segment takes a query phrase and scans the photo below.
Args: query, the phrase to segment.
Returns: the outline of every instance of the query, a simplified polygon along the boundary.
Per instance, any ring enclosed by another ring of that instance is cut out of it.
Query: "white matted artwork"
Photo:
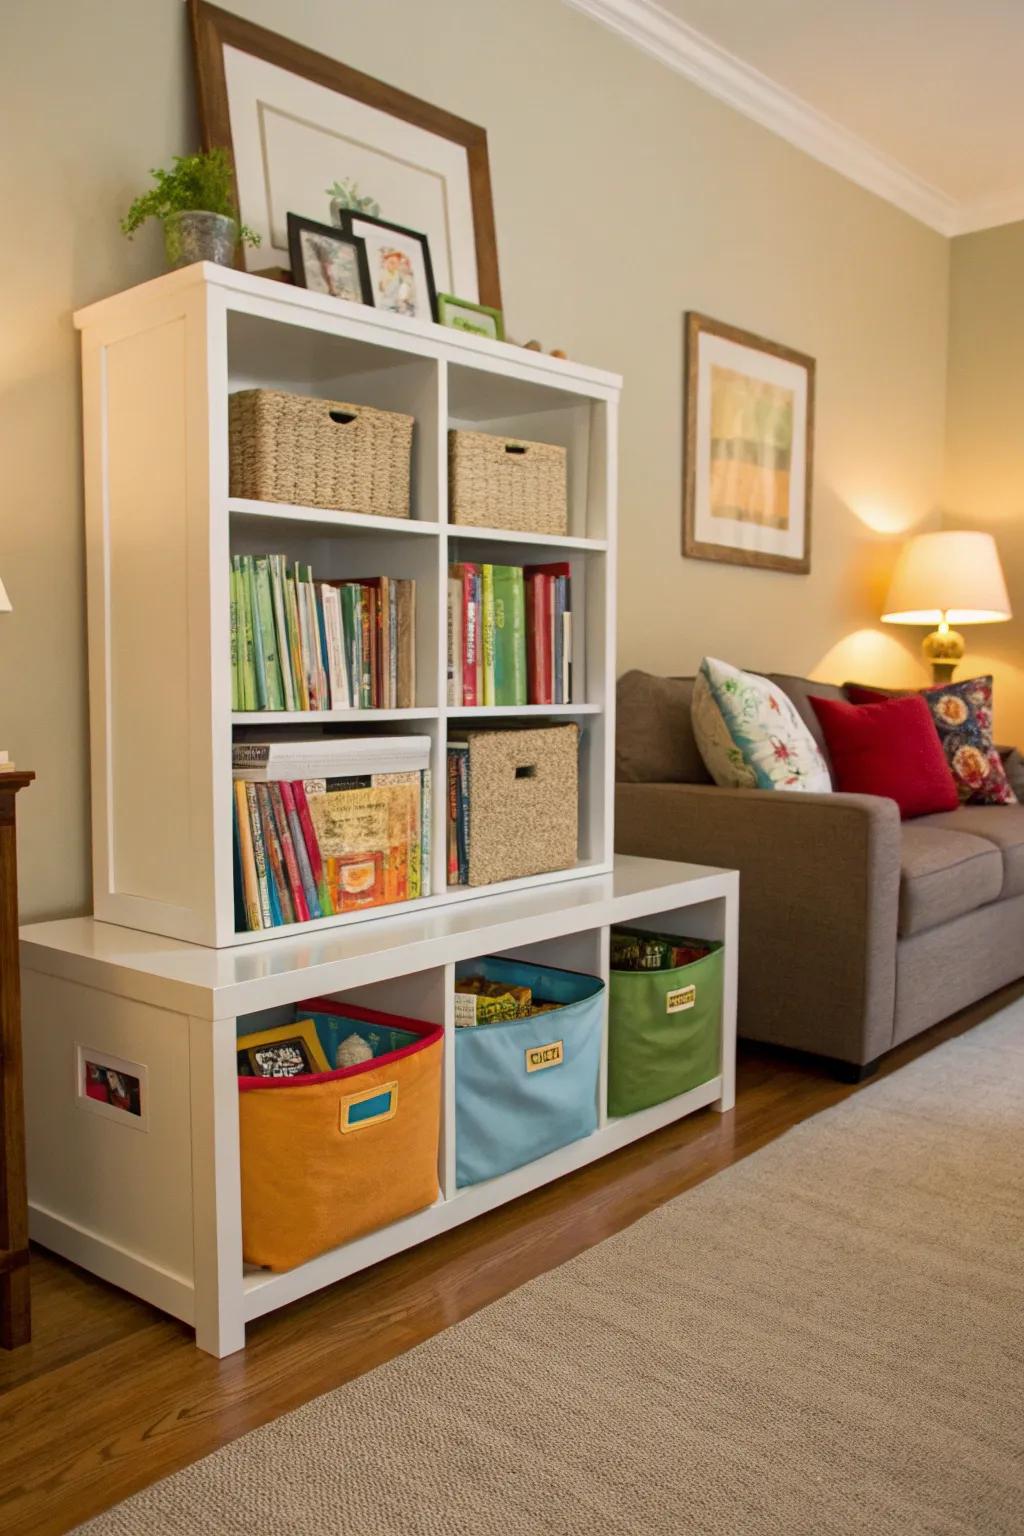
[[[810,569],[811,490],[815,362],[811,357],[692,313],[687,318],[686,395],[686,462],[684,466],[684,553],[699,558],[805,573]]]
[[[336,181],[351,181],[379,203],[383,218],[427,236],[439,287],[477,299],[478,281],[469,159],[466,147],[230,45],[222,50],[241,219],[261,236],[261,244],[245,255],[250,270],[289,265],[287,214],[325,222],[329,213],[329,187]]]

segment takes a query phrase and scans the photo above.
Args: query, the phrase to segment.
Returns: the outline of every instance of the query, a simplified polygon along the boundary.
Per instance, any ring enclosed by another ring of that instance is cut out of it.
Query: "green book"
[[[492,706],[496,703],[495,688],[495,602],[494,573],[497,568],[490,564],[481,564],[482,601],[481,605],[482,669],[483,705]]]
[[[525,618],[525,587],[522,567],[514,566],[493,566],[494,620],[494,704],[506,707],[525,705],[527,701],[527,684]]]
[[[267,697],[265,657],[260,611],[257,590],[255,557],[246,554],[242,559],[247,582],[253,644],[256,696],[256,709],[263,709],[267,707]]]
[[[240,666],[240,698],[242,711],[254,711],[257,707],[257,701],[253,644],[253,624],[248,576],[244,563],[246,557],[234,556],[239,618]]]
[[[258,556],[254,558],[258,625],[258,630],[261,637],[266,691],[266,707],[271,710],[284,710],[284,690],[274,611],[274,601],[271,583],[269,556]]]
[[[295,711],[297,694],[287,619],[285,587],[286,556],[279,554],[269,556],[269,571],[272,602],[274,613],[276,646],[280,669],[284,707],[287,711]]]
[[[229,564],[230,632],[231,685],[232,693],[232,711],[238,711],[240,707],[240,691],[238,613],[237,588],[233,559]]]

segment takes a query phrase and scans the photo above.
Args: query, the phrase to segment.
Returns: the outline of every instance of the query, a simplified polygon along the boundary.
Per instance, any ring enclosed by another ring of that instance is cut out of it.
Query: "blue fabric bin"
[[[519,961],[488,957],[459,964],[456,977],[474,975],[531,987],[536,1001],[560,1003],[560,1008],[519,1020],[478,1025],[455,1030],[456,1128],[456,1180],[459,1187],[475,1184],[517,1168],[591,1133],[597,1128],[599,1074],[605,987],[599,978]]]

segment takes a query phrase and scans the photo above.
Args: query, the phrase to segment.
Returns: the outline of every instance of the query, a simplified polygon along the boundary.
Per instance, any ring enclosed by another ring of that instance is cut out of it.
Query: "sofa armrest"
[[[899,813],[895,802],[877,796],[722,789],[716,786],[673,784],[618,784],[616,795],[616,849],[627,853],[736,868],[740,873],[739,1033],[859,1064],[874,1060],[892,1045],[901,846]]]

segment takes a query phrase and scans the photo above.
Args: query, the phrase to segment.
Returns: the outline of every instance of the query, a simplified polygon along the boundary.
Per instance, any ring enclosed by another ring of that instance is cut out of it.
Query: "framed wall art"
[[[686,556],[798,573],[810,571],[815,361],[808,355],[691,312],[686,317],[683,549]]]
[[[261,244],[245,253],[250,271],[289,265],[287,214],[325,222],[336,183],[355,185],[380,208],[381,217],[402,228],[422,232],[429,243],[438,286],[499,308],[501,303],[486,133],[485,129],[201,0],[189,0],[197,76],[198,100],[204,147],[224,145],[233,156],[241,219],[261,236]]]
[[[293,283],[312,291],[355,302],[369,304],[373,303],[365,245],[363,241],[333,225],[324,225],[289,213],[287,219],[290,259]]]

